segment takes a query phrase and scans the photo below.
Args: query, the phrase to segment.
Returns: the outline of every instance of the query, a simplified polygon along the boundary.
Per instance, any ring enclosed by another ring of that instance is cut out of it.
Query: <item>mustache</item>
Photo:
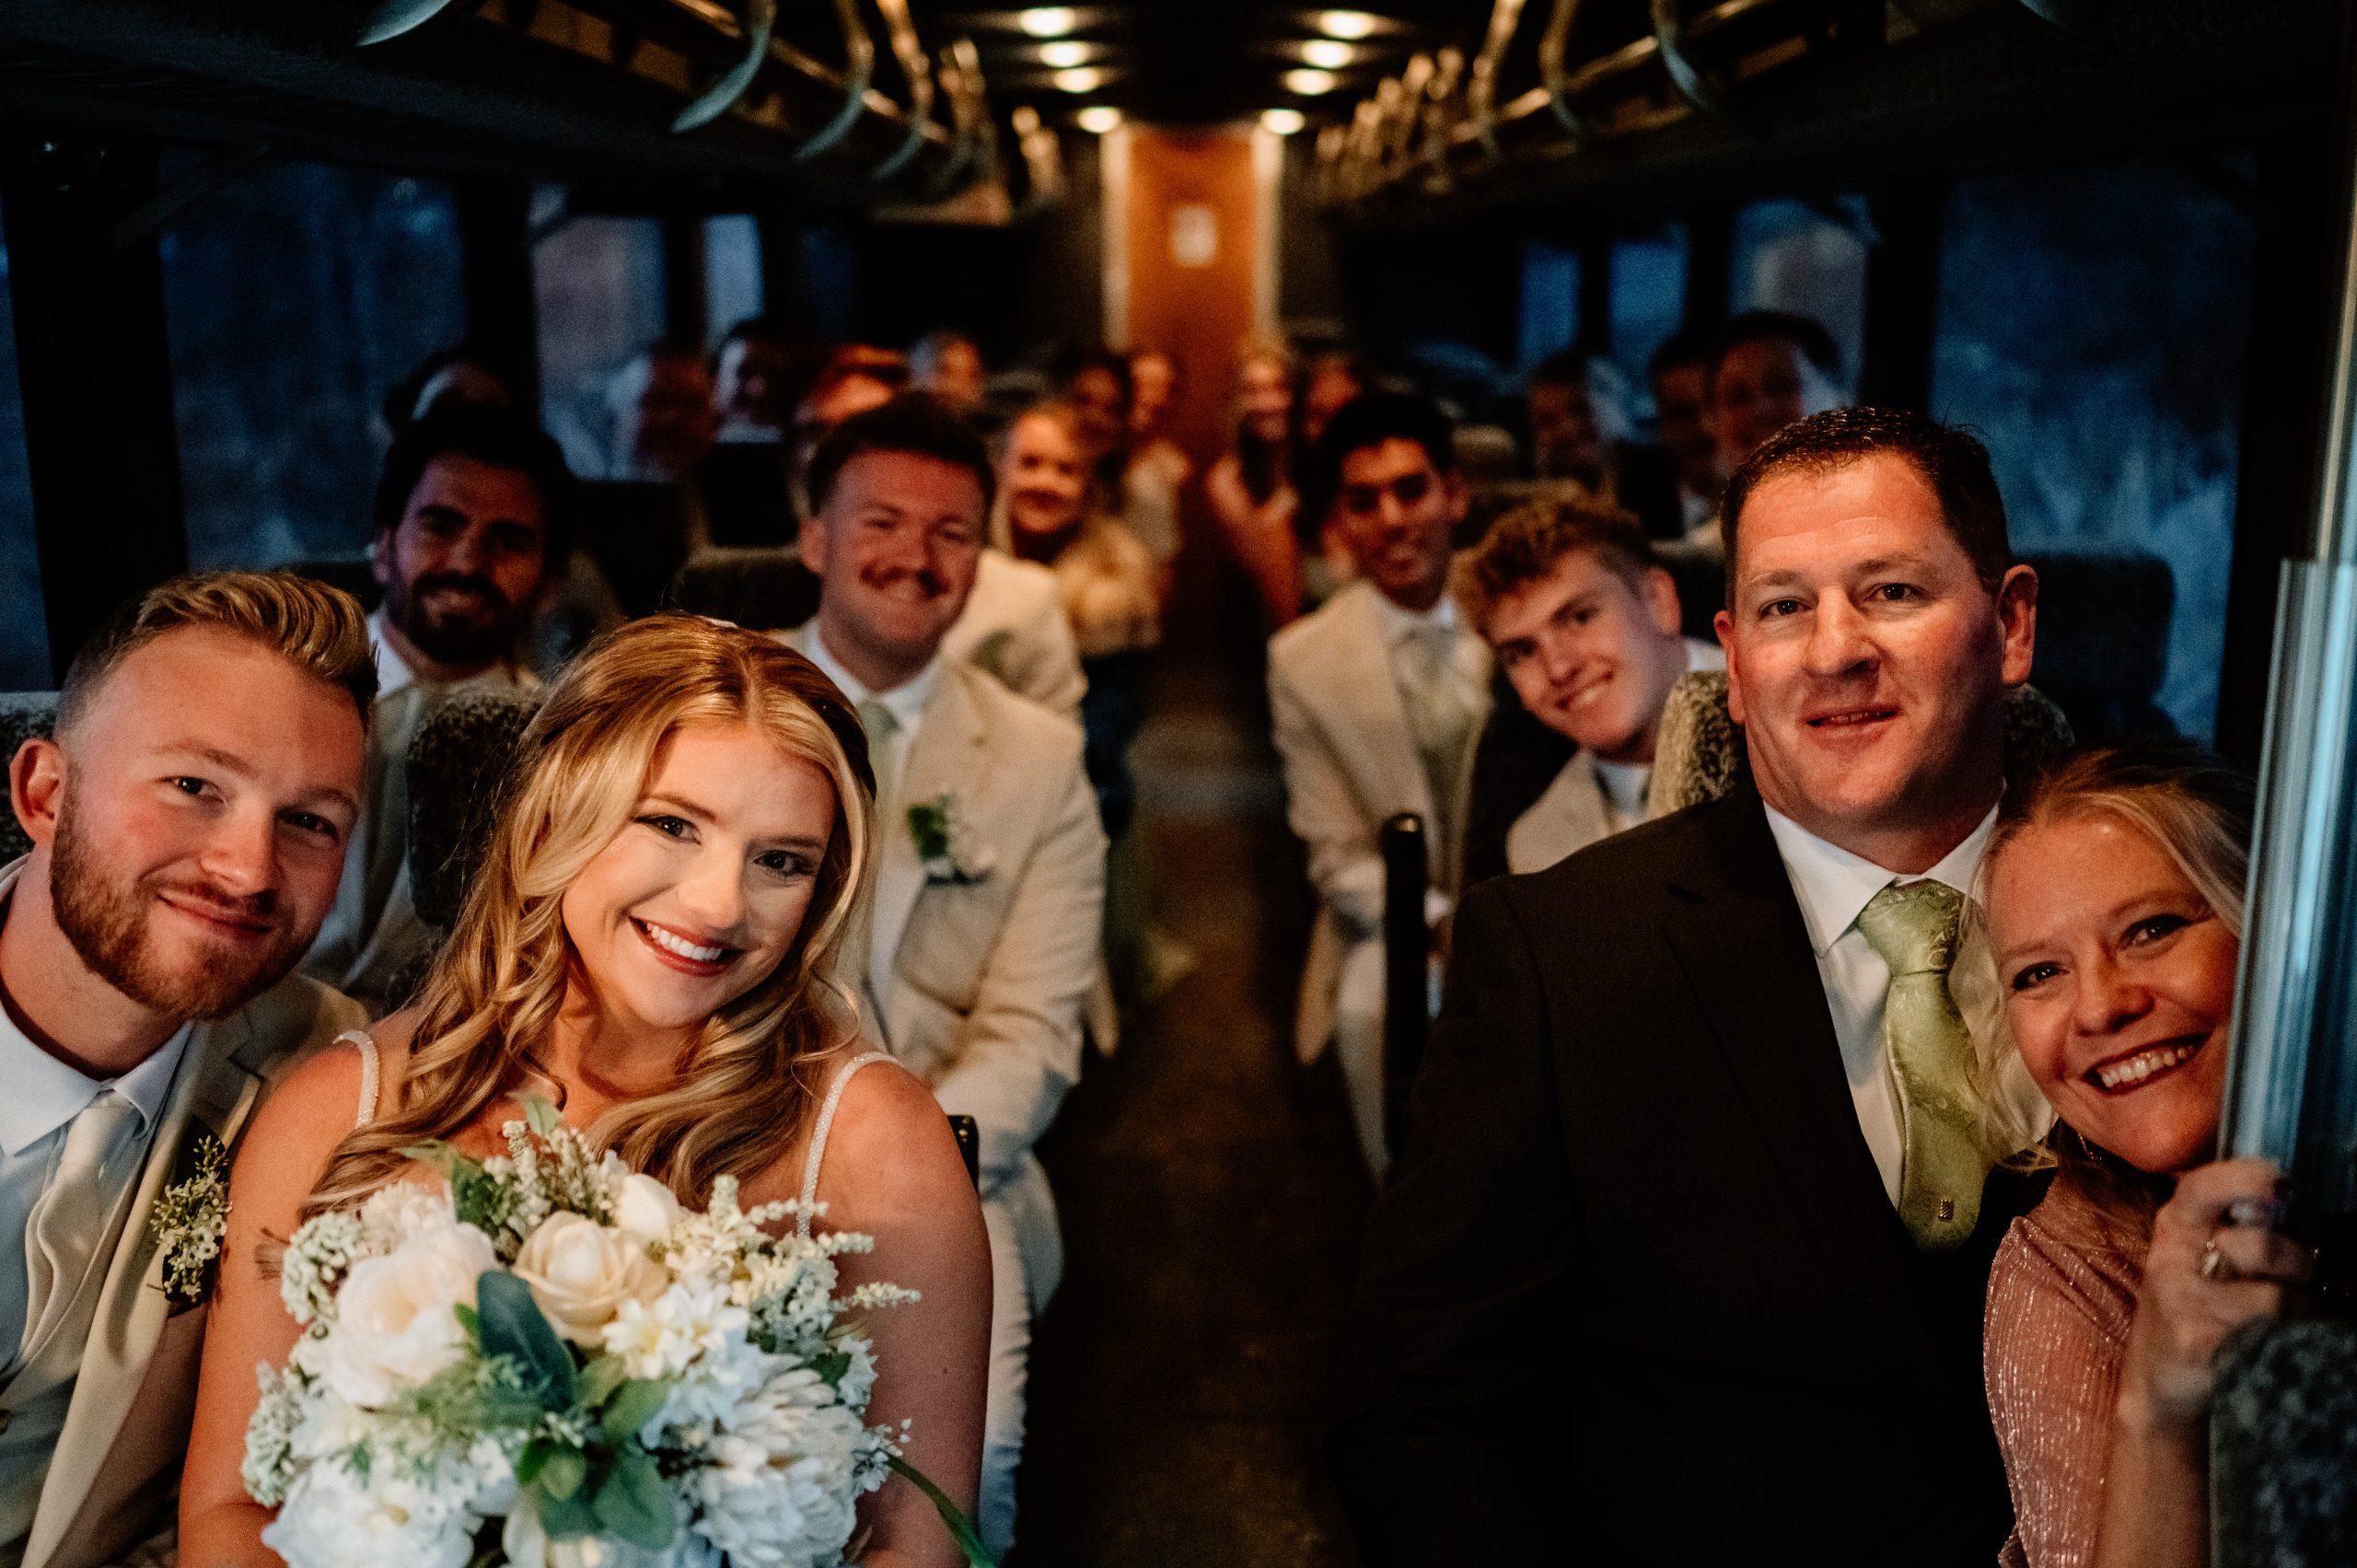
[[[230,921],[261,923],[274,927],[279,923],[277,893],[273,889],[249,895],[233,894],[203,880],[156,883],[156,892],[195,906]]]
[[[913,569],[891,569],[873,570],[865,575],[865,579],[870,586],[881,588],[893,587],[903,581],[914,581],[928,596],[946,593],[948,585],[929,567]]]

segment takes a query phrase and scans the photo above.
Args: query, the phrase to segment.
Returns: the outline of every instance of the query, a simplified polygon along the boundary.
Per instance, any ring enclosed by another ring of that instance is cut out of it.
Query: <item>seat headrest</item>
[[[706,551],[686,561],[672,579],[664,599],[671,608],[758,630],[781,630],[800,626],[816,614],[820,583],[791,547],[740,547]]]
[[[520,738],[539,706],[539,697],[509,691],[460,691],[439,701],[424,715],[408,748],[409,832],[408,856],[413,908],[425,923],[446,930],[455,922],[471,881],[483,861],[497,807],[510,778]]]
[[[1700,671],[1684,676],[1671,691],[1659,732],[1650,804],[1656,816],[1724,796],[1744,778],[1747,764],[1743,728],[1728,714],[1726,675],[1722,671]],[[2007,693],[2004,771],[2009,782],[2020,782],[2068,751],[2074,743],[2070,724],[2059,708],[2034,689],[2024,685]]]

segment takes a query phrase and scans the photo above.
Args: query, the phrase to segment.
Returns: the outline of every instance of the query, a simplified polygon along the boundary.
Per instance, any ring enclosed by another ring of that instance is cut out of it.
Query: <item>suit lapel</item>
[[[1665,933],[1731,1074],[1753,1111],[1755,1122],[1829,1276],[1828,1295],[1858,1305],[1860,1322],[1921,1324],[1909,1283],[1907,1242],[1860,1129],[1807,933],[1758,796],[1747,788],[1703,808],[1705,827],[1672,879],[1676,912],[1665,921]],[[1917,1352],[1931,1354],[1919,1332]]]
[[[979,796],[973,781],[982,777],[989,734],[961,668],[945,665],[937,686],[915,733],[904,770],[902,788],[906,802],[918,803],[951,796],[958,802],[966,828],[988,842],[988,825],[972,817]],[[901,844],[900,857],[883,860],[877,900],[877,953],[888,958],[878,966],[888,976],[907,940],[909,929],[929,901],[932,889],[906,825],[907,805],[899,808],[896,834]],[[875,987],[879,1000],[888,1000],[891,984],[888,977]]]
[[[75,1511],[52,1502],[88,1494],[137,1395],[171,1306],[162,1286],[163,1254],[152,1243],[147,1222],[157,1197],[170,1180],[182,1145],[207,1130],[230,1148],[262,1088],[261,1066],[246,1059],[258,1042],[250,1012],[242,1011],[216,1023],[200,1024],[190,1041],[150,1147],[96,1308],[69,1408],[49,1469],[25,1562],[41,1563],[73,1523]]]

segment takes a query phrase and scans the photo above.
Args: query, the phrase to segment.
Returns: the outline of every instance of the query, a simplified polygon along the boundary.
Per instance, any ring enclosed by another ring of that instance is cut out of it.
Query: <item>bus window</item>
[[[576,216],[561,220],[535,247],[533,258],[543,424],[563,447],[577,474],[602,478],[617,472],[608,389],[614,377],[646,343],[666,332],[662,224],[656,219]],[[553,198],[544,190],[537,204],[546,208]]]
[[[702,347],[706,347],[734,323],[760,314],[765,307],[760,238],[756,221],[749,215],[727,215],[708,219],[704,230],[706,331]]]
[[[2175,608],[2160,705],[2187,735],[2213,736],[2234,535],[2238,419],[2244,380],[2254,237],[2250,222],[2216,192],[2174,164],[2152,161],[1995,175],[1959,182],[1949,194],[1943,225],[1933,402],[1939,416],[1975,426],[1990,447],[2019,551],[2144,550],[2161,556],[2175,575]]]
[[[1653,233],[1620,238],[1612,245],[1608,354],[1631,390],[1633,412],[1651,419],[1650,360],[1653,354],[1682,324],[1686,310],[1687,234],[1682,226],[1671,225]]]
[[[16,358],[12,300],[8,290],[6,242],[0,240],[0,691],[45,690],[53,683],[27,472],[22,409]]]
[[[1733,313],[1755,308],[1791,311],[1813,317],[1826,327],[1841,352],[1844,380],[1849,390],[1856,389],[1863,344],[1868,233],[1864,198],[1844,195],[1833,203],[1833,209],[1799,201],[1773,200],[1751,203],[1737,214],[1733,230],[1729,308]]]
[[[1521,315],[1518,336],[1519,361],[1527,366],[1573,343],[1578,335],[1582,260],[1577,250],[1531,239],[1524,244],[1521,283]]]
[[[428,354],[463,335],[465,309],[455,203],[447,188],[434,182],[294,162],[259,166],[176,218],[160,241],[191,566],[264,566],[296,559],[357,555],[366,549],[367,504],[386,433],[379,408],[386,390]],[[164,184],[195,155],[166,159]]]

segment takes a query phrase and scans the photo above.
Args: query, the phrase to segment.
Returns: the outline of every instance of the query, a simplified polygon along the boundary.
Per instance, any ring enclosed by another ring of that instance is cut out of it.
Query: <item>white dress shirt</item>
[[[1895,1207],[1898,1199],[1905,1141],[1884,1028],[1889,970],[1856,926],[1857,917],[1877,892],[1895,883],[1932,879],[1969,895],[1995,822],[1997,810],[1993,805],[1977,827],[1945,857],[1921,876],[1895,873],[1811,834],[1770,807],[1766,816],[1806,925],[1863,1134]],[[1982,1015],[1960,972],[1956,976],[1957,1002],[1969,1024]],[[1957,970],[1969,956],[1960,945]]]
[[[110,1168],[138,1170],[162,1112],[193,1026],[185,1025],[134,1069],[111,1082],[91,1078],[48,1053],[29,1038],[5,1006],[0,1006],[0,1079],[8,1088],[0,1098],[0,1376],[14,1374],[28,1315],[28,1221],[52,1178],[72,1121],[100,1094],[110,1088],[134,1108],[136,1150],[118,1147],[107,1158]]]

